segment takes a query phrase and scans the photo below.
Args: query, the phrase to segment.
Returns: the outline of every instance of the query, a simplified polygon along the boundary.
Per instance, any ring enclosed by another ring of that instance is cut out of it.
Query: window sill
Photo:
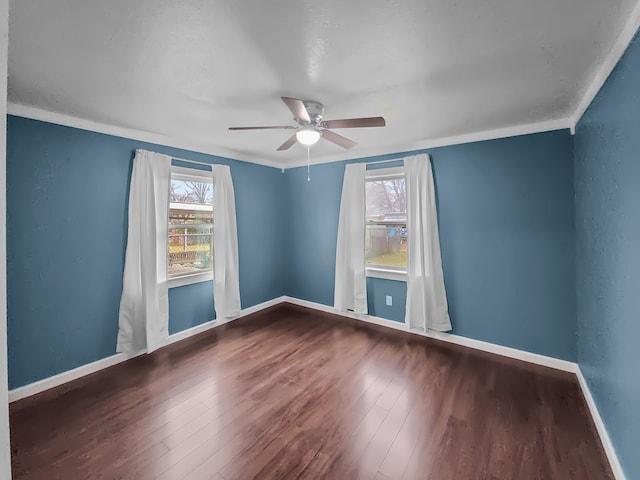
[[[192,274],[171,278],[168,279],[168,289],[172,288],[184,286],[202,282],[209,281],[213,280],[213,272],[209,271],[205,272]]]
[[[376,267],[366,267],[366,276],[368,277],[399,281],[407,282],[407,274],[405,270],[388,269]]]

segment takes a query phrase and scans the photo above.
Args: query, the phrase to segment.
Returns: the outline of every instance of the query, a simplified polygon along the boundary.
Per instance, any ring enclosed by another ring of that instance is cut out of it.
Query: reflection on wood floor
[[[291,305],[281,305],[76,381],[11,405],[13,472],[17,479],[219,479],[426,479],[613,479],[574,375],[372,326]]]

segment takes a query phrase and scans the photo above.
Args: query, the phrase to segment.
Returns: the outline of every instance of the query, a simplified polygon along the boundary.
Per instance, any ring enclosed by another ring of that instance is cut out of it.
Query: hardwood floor
[[[573,375],[293,306],[283,304],[168,347],[11,405],[13,472],[18,479],[210,479],[221,480],[250,479],[454,479],[613,479],[578,385]]]

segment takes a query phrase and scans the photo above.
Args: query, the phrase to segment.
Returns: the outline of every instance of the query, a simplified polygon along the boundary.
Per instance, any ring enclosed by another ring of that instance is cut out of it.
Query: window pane
[[[366,263],[370,265],[376,265],[407,268],[407,235],[406,224],[386,224],[367,224],[365,235],[365,253]]]
[[[212,225],[189,225],[184,228],[169,228],[168,255],[168,273],[170,277],[188,274],[204,272],[213,270],[212,239]]]
[[[404,178],[371,181],[366,181],[366,213],[367,221],[384,222],[401,222],[406,223],[406,195],[405,182]]]
[[[196,204],[211,204],[213,196],[213,188],[212,183],[180,180],[172,179],[170,185],[170,202]]]
[[[406,197],[405,179],[401,177],[378,180],[370,180],[366,182],[366,222],[365,255],[367,265],[407,268],[407,260]]]
[[[211,181],[185,178],[179,178],[172,177],[170,184],[169,230],[168,243],[168,274],[170,278],[213,270],[212,240],[213,214],[212,200],[213,196],[213,186]]]

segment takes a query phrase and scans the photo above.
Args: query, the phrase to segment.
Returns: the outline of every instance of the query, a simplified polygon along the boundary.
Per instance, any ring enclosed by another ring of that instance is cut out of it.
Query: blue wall
[[[280,266],[283,262],[284,198],[282,191],[284,179],[280,171],[276,169],[10,116],[8,122],[7,166],[8,320],[9,388],[14,388],[114,354],[126,239],[128,190],[134,149],[143,148],[179,157],[230,165],[236,193],[242,306],[246,308],[281,295],[284,288]],[[170,332],[174,333],[210,320],[214,317],[212,282],[170,289]]]
[[[231,165],[237,201],[242,304],[244,308],[285,294],[331,306],[333,302],[335,244],[344,162],[312,166],[312,181],[307,183],[305,168],[288,170],[284,176],[280,170],[9,116],[7,161],[8,187],[9,369],[12,388],[103,358],[114,353],[126,233],[129,179],[134,149],[143,148],[183,157]],[[575,240],[573,222],[573,142],[566,131],[431,149],[436,181],[444,268],[451,314],[456,334],[575,361]],[[214,318],[211,281],[170,290],[170,333],[175,333]],[[406,292],[404,282],[368,279],[370,314],[402,322]],[[393,307],[385,306],[385,295],[393,295]]]
[[[640,40],[637,36],[579,123],[573,141],[567,132],[553,132],[428,150],[434,165],[444,272],[452,320],[456,334],[579,362],[628,477],[640,479],[640,460],[635,452],[640,442],[640,377],[636,372],[640,357],[637,341],[640,336],[640,256],[637,252],[640,244],[640,134]],[[333,305],[335,244],[344,162],[312,166],[312,182],[306,182],[306,168],[291,169],[284,176],[277,170],[236,161],[9,116],[7,146],[8,336],[10,388],[14,388],[114,354],[127,222],[126,209],[133,152],[137,147],[232,167],[237,202],[242,304],[244,308],[285,294],[328,305]],[[170,290],[170,333],[174,333],[210,320],[214,315],[211,281]],[[402,322],[406,297],[405,283],[369,278],[369,310],[372,315]],[[393,295],[394,305],[385,306],[385,295]],[[403,157],[401,153],[361,161]]]
[[[451,317],[456,334],[568,360],[576,361],[575,260],[573,165],[573,142],[568,130],[432,149],[428,151],[432,157],[436,185],[443,264]],[[328,305],[333,305],[336,241],[340,199],[345,162],[311,166],[311,182],[306,182],[306,167],[288,170],[285,176],[289,206],[290,249],[286,288],[287,295]],[[370,314],[402,322],[406,292],[405,283],[369,278],[368,287]],[[394,307],[384,306],[385,295],[393,295]],[[396,155],[363,159],[367,161],[404,156]]]
[[[640,406],[640,350],[637,345],[640,338],[640,58],[640,37],[636,37],[578,125],[575,140],[578,346],[578,360],[628,478],[640,479],[640,414],[638,410]]]

